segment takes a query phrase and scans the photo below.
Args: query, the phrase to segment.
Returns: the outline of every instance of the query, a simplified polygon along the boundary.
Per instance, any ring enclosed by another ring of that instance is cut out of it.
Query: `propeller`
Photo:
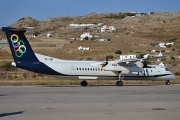
[[[106,66],[108,63],[108,56],[106,56],[106,59],[105,64],[102,65],[102,67]]]
[[[143,65],[143,68],[151,68],[151,67],[147,65],[146,61],[142,61]]]

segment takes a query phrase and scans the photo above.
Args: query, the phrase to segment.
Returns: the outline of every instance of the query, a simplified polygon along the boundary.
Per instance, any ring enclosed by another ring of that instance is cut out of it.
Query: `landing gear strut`
[[[119,79],[116,83],[116,86],[123,86],[123,82],[122,81],[124,77],[124,74],[121,78],[121,72],[119,72]]]
[[[170,81],[168,79],[166,82],[166,85],[170,85]]]
[[[87,86],[88,84],[85,80],[81,82],[81,86]]]

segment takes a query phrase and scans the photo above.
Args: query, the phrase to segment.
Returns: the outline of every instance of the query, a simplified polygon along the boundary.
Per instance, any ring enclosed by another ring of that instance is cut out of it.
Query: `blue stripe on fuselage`
[[[16,66],[23,69],[39,73],[50,75],[55,75],[66,76],[66,75],[59,73],[49,67],[43,63],[41,62],[27,62],[21,61],[23,62],[16,62]]]

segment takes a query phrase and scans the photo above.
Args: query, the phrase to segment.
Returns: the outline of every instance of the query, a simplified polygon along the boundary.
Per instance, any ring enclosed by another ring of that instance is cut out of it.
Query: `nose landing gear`
[[[168,79],[165,84],[168,85],[170,85],[170,81]]]
[[[124,77],[124,74],[121,78],[121,72],[119,72],[119,79],[116,83],[116,86],[123,86],[123,81],[122,81]]]

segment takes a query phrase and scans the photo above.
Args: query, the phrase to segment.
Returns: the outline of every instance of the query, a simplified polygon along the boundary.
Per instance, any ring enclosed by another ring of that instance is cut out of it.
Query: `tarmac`
[[[127,85],[119,87],[115,86],[99,86],[93,85],[95,86],[80,87],[82,86],[0,86],[0,120],[180,120],[180,85]]]

